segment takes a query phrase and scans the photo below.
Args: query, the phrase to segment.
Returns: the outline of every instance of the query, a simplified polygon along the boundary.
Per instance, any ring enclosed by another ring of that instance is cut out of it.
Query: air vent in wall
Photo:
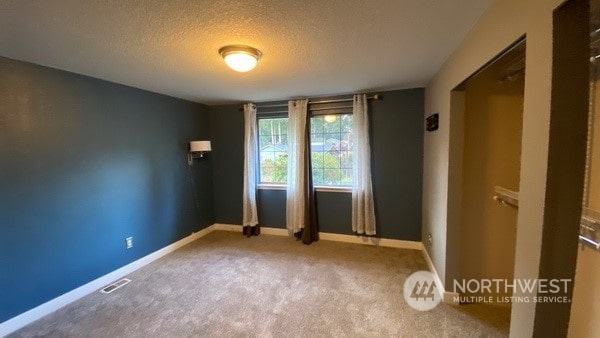
[[[126,278],[124,278],[122,279],[117,281],[107,286],[100,290],[101,293],[105,293],[106,294],[110,293],[119,288],[131,282],[132,281]]]

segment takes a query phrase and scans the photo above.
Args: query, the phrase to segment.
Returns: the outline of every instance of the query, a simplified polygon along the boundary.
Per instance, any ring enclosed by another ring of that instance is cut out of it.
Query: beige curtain
[[[244,142],[244,174],[243,197],[243,233],[248,236],[259,234],[260,230],[258,226],[258,219],[256,197],[256,183],[257,177],[256,173],[258,164],[257,153],[257,109],[255,105],[251,103],[244,104],[244,123],[245,127]]]
[[[371,153],[370,148],[369,125],[368,108],[366,95],[354,95],[353,106],[353,165],[352,209],[352,229],[356,234],[376,235],[376,222],[374,210],[374,201],[372,188],[371,169]]]

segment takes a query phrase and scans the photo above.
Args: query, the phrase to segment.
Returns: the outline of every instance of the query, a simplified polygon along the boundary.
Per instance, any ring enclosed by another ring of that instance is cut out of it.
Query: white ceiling
[[[234,1],[202,0],[47,0],[0,0],[0,55],[69,71],[208,104],[248,101],[261,101],[425,86],[492,0],[238,0]],[[263,55],[256,68],[248,73],[238,73],[228,69],[216,50],[228,44],[246,44],[260,49]]]

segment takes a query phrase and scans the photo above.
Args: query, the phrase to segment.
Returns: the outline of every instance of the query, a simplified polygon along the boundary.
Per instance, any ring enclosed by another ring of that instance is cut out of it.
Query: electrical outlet
[[[126,249],[129,249],[133,247],[133,237],[128,237],[125,239]]]
[[[432,236],[429,232],[428,237],[428,243],[431,245],[433,241]]]

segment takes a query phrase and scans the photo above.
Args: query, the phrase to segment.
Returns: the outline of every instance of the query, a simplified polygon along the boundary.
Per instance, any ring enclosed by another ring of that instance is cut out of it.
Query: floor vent
[[[107,286],[100,290],[101,293],[105,293],[106,294],[110,293],[119,288],[131,282],[131,280],[126,278],[121,279]]]

